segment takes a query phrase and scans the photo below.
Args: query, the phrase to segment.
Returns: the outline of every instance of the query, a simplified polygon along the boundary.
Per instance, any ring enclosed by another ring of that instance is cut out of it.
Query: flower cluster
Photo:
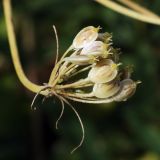
[[[131,73],[128,68],[123,68],[119,60],[119,51],[112,46],[112,38],[111,34],[107,33],[99,33],[100,28],[98,27],[89,26],[82,29],[76,36],[73,41],[71,45],[62,56],[60,59],[56,58],[56,63],[51,74],[49,81],[35,97],[33,101],[34,102],[36,97],[39,93],[43,91],[47,91],[47,96],[55,96],[59,98],[62,104],[62,108],[61,113],[56,123],[56,129],[58,124],[58,123],[63,114],[64,108],[64,102],[70,106],[77,116],[81,125],[82,131],[82,138],[78,146],[73,149],[71,153],[72,153],[78,148],[82,145],[84,138],[84,129],[83,124],[78,113],[75,109],[67,100],[68,99],[80,102],[87,103],[98,103],[96,104],[105,103],[109,103],[115,101],[125,101],[134,94],[137,86],[138,82],[133,81],[130,77]]]
[[[58,77],[56,83],[54,79],[51,85],[55,84],[55,90],[57,94],[61,95],[66,98],[76,101],[87,103],[107,103],[115,101],[125,101],[135,93],[136,87],[139,82],[134,82],[130,77],[130,71],[125,68],[121,67],[121,63],[119,61],[119,51],[112,46],[112,38],[111,34],[107,33],[99,33],[100,28],[98,27],[89,26],[82,29],[75,37],[71,46],[64,56],[61,58],[60,63],[57,70],[56,77]],[[83,71],[87,75],[83,79],[77,75],[80,73],[83,75]],[[75,76],[78,76],[78,80],[73,80]],[[70,79],[72,79],[70,83]]]

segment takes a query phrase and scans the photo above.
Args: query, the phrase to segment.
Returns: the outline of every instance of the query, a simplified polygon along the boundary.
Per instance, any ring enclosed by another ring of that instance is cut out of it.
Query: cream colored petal
[[[80,49],[90,44],[97,39],[98,35],[99,28],[96,28],[92,26],[88,26],[88,27],[83,28],[76,36],[73,41],[73,47],[77,49]]]
[[[88,75],[88,77],[92,82],[97,83],[106,83],[112,81],[117,76],[118,72],[117,67],[113,67],[115,66],[113,65],[117,66],[116,65],[113,61],[109,59],[104,59],[106,60],[101,61],[95,66],[91,69]]]
[[[93,92],[96,97],[99,98],[108,98],[114,96],[120,89],[120,87],[117,82],[112,82],[114,83],[106,84],[108,83],[104,84],[95,84],[93,88]]]

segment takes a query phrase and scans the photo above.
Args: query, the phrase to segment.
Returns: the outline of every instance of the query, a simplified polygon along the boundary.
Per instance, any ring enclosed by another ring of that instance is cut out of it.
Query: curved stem
[[[139,5],[133,1],[131,0],[118,0],[118,1],[127,6],[138,12],[143,14],[144,15],[159,19],[160,17],[156,15],[156,14],[145,8]]]
[[[31,91],[36,93],[43,89],[44,87],[45,86],[40,86],[33,83],[27,78],[22,68],[21,63],[19,57],[18,49],[17,47],[15,35],[12,19],[11,2],[10,0],[3,0],[3,5],[5,18],[7,30],[8,37],[10,48],[12,59],[14,66],[15,69],[18,77],[21,82],[25,87]],[[47,93],[47,91],[42,91],[41,94],[46,95]]]
[[[56,121],[56,129],[58,129],[58,124],[63,115],[64,111],[64,104],[63,100],[59,98],[62,106],[61,112],[57,120]]]
[[[152,16],[147,16],[139,13],[130,9],[127,8],[120,5],[115,2],[108,0],[94,0],[97,2],[103,5],[104,6],[109,8],[117,12],[127,16],[138,20],[141,21],[157,25],[160,25],[160,19],[151,17]]]
[[[53,25],[54,32],[55,34],[56,42],[56,46],[57,50],[56,52],[56,56],[55,65],[58,61],[59,55],[59,41],[57,31],[55,25]]]
[[[73,104],[71,104],[63,97],[61,97],[62,100],[67,104],[68,104],[69,107],[73,110],[77,117],[81,126],[82,132],[82,137],[80,142],[71,152],[71,154],[77,150],[78,148],[82,146],[85,136],[85,132],[83,123],[78,113],[74,107],[71,105]]]

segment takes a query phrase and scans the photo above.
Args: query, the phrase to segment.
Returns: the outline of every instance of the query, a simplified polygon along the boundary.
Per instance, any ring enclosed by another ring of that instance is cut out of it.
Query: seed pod
[[[95,41],[93,42],[87,46],[83,48],[80,54],[83,55],[89,55],[96,56],[100,57],[107,58],[108,54],[107,49],[108,47],[109,46],[101,41]]]
[[[74,55],[76,56],[72,56],[64,58],[64,61],[70,62],[77,65],[86,65],[93,64],[96,60],[96,58],[92,56],[78,55]]]
[[[112,81],[117,76],[118,72],[117,66],[119,66],[113,62],[113,61],[109,59],[105,59],[101,61],[96,64],[90,71],[88,75],[88,77],[92,82],[97,83],[106,83]]]
[[[116,101],[125,101],[129,98],[135,93],[136,89],[136,87],[139,82],[137,83],[130,79],[126,79],[120,82],[121,89],[119,93],[119,94],[116,95],[114,99]]]
[[[92,26],[88,26],[88,27],[83,28],[76,36],[73,41],[73,47],[77,49],[80,49],[88,45],[97,39],[98,35],[98,32],[100,28],[98,27],[96,28]]]
[[[113,96],[120,90],[120,86],[119,86],[118,82],[114,81],[116,82],[109,83],[99,84],[95,84],[93,88],[93,92],[96,97],[99,98],[108,98]]]

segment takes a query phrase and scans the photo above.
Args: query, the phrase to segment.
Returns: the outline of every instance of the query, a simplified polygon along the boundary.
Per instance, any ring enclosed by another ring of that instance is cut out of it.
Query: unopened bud
[[[76,36],[73,41],[73,47],[77,49],[80,49],[88,45],[97,39],[98,35],[98,32],[100,28],[98,27],[96,28],[92,26],[88,26],[88,27],[83,28]]]
[[[100,57],[107,58],[109,52],[107,50],[108,45],[104,43],[101,41],[93,41],[95,42],[91,43],[87,46],[83,48],[80,54],[83,55],[89,55],[96,56]]]
[[[115,101],[125,101],[129,98],[135,93],[137,85],[139,82],[134,82],[134,81],[130,79],[126,79],[120,82],[121,90],[117,96],[115,96]]]
[[[111,83],[97,84],[94,85],[93,90],[94,95],[98,98],[108,98],[114,96],[120,89],[120,87],[118,83],[117,82],[113,82]]]
[[[118,72],[118,71],[117,67],[114,66],[118,66],[110,59],[105,59],[103,60],[98,62],[90,71],[88,75],[88,77],[92,82],[97,83],[106,83],[112,81],[117,76]]]

